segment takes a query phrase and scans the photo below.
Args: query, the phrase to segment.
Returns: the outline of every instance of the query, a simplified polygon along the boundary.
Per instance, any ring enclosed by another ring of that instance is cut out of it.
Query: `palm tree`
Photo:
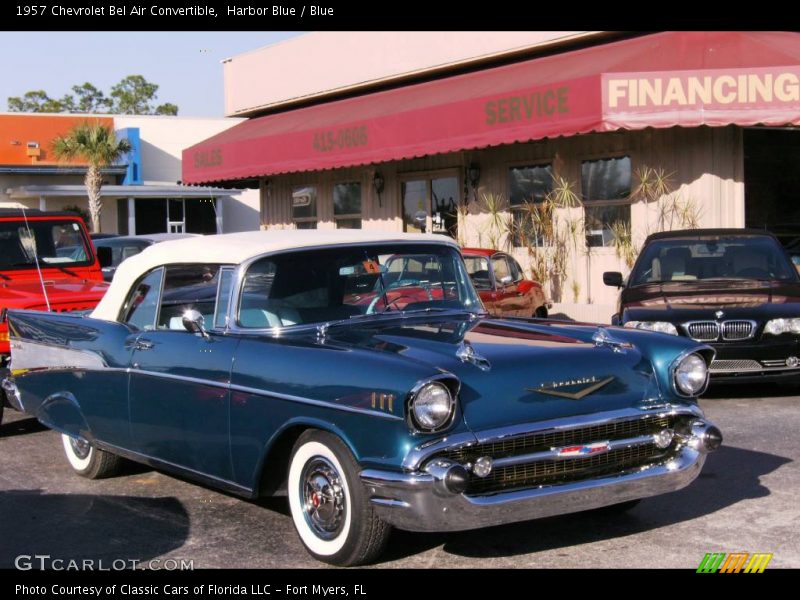
[[[113,164],[131,150],[131,146],[127,140],[117,140],[113,130],[98,121],[93,123],[85,122],[76,125],[66,135],[55,138],[52,145],[54,156],[61,161],[84,160],[89,164],[84,182],[87,190],[89,210],[91,217],[93,232],[100,232],[100,217],[102,209],[102,202],[100,194],[102,185],[101,168]]]

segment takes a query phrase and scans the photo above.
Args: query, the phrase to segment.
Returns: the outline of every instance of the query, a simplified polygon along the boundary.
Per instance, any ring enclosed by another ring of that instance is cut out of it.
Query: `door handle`
[[[137,340],[134,344],[134,350],[149,350],[154,348],[155,344],[148,340]]]

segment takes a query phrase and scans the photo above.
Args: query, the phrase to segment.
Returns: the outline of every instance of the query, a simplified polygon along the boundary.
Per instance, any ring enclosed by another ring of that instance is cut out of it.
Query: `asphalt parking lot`
[[[775,554],[769,568],[800,567],[800,545],[797,540],[800,511],[797,494],[800,489],[800,398],[786,395],[786,389],[736,388],[739,398],[727,398],[732,390],[723,388],[700,402],[709,417],[719,425],[725,435],[724,448],[709,457],[701,477],[685,490],[645,501],[623,516],[586,513],[476,531],[450,534],[415,534],[395,531],[379,568],[488,567],[586,568],[651,567],[696,568],[706,552],[770,552]],[[0,516],[0,568],[12,568],[17,555],[49,554],[52,558],[150,561],[154,559],[194,560],[194,568],[299,568],[323,566],[307,556],[293,529],[285,498],[250,502],[132,464],[121,477],[97,481],[84,480],[71,472],[63,454],[60,437],[26,416],[7,410],[0,431]]]

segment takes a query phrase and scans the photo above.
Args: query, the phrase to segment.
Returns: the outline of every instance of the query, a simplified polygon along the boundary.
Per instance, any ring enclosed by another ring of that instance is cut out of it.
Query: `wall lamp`
[[[378,197],[379,205],[382,208],[382,200],[381,195],[384,189],[385,183],[384,179],[380,172],[376,171],[373,177],[373,187]]]

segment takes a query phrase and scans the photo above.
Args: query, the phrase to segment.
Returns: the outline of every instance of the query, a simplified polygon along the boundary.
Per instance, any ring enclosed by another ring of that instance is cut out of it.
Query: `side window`
[[[504,256],[492,258],[492,263],[496,282],[499,285],[504,277],[508,277],[512,274],[509,272],[508,265]]]
[[[121,321],[139,329],[145,331],[154,329],[160,294],[163,274],[163,268],[158,268],[148,274],[135,285],[128,297],[122,311]]]
[[[509,256],[507,258],[509,265],[512,278],[514,282],[519,282],[524,278],[524,274],[522,269],[517,261],[513,258]]]
[[[220,271],[219,265],[206,265],[192,264],[190,265],[172,265],[167,267],[164,282],[160,308],[157,321],[157,328],[164,330],[186,331],[182,323],[182,316],[185,311],[193,309],[199,311],[203,316],[208,328],[215,321],[215,307],[219,282],[218,278]]]

